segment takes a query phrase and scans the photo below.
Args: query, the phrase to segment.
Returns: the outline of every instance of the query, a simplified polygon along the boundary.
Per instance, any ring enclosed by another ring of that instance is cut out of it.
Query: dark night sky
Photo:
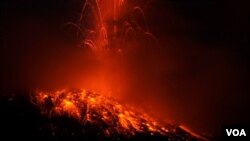
[[[156,11],[153,7],[148,15],[150,16],[148,21],[152,30],[166,49],[171,61],[175,64],[171,73],[166,77],[169,89],[174,95],[166,98],[175,103],[179,103],[180,107],[177,111],[192,115],[194,116],[187,116],[186,122],[195,125],[197,129],[205,131],[209,129],[210,131],[214,130],[218,134],[220,129],[219,128],[221,124],[245,123],[249,123],[249,112],[248,108],[249,94],[249,32],[250,12],[248,8],[249,2],[245,1],[219,1],[199,0],[201,1],[191,0],[187,1],[183,0],[171,0],[167,1],[159,1],[155,3],[154,7],[158,7]],[[185,117],[185,114],[179,114],[179,117]],[[205,124],[201,125],[202,121]]]
[[[219,130],[221,124],[249,123],[249,93],[249,46],[250,20],[249,1],[236,1],[181,0],[152,0],[149,5],[143,7],[150,30],[157,38],[160,42],[163,48],[166,57],[163,65],[163,69],[158,71],[163,72],[162,80],[158,81],[160,89],[168,94],[159,94],[159,97],[164,97],[160,101],[164,108],[173,106],[175,109],[165,108],[170,110],[162,113],[166,115],[174,115],[169,117],[177,121],[188,125],[196,131],[218,134]],[[41,46],[48,45],[55,37],[57,40],[68,38],[68,33],[64,33],[60,28],[62,24],[68,21],[75,21],[79,15],[81,0],[9,0],[0,2],[1,12],[1,21],[0,26],[1,34],[1,77],[2,89],[17,87],[22,81],[17,68],[22,65],[20,61],[27,51],[35,54],[36,51],[44,55],[48,51]],[[138,3],[143,3],[144,1],[137,0]],[[31,48],[36,44],[38,48]]]

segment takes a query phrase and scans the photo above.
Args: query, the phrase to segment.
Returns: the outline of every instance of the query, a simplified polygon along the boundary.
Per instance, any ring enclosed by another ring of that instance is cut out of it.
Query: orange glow
[[[133,87],[146,80],[137,81],[144,77],[140,75],[147,75],[144,70],[151,70],[155,65],[150,66],[145,64],[155,64],[147,62],[149,60],[153,61],[153,56],[150,57],[149,42],[152,46],[157,47],[155,37],[148,31],[143,11],[139,6],[127,5],[125,0],[86,0],[83,6],[78,24],[72,24],[78,27],[79,31],[83,37],[79,46],[85,48],[90,48],[92,54],[84,58],[78,57],[79,54],[76,55],[78,60],[85,59],[90,61],[86,61],[85,64],[80,61],[72,66],[81,66],[71,72],[71,67],[63,67],[59,72],[69,69],[65,74],[70,78],[70,85],[64,86],[77,88],[86,87],[91,90],[97,91],[102,93],[102,95],[95,92],[82,89],[64,89],[60,91],[50,92],[38,91],[35,97],[35,102],[41,109],[42,113],[50,117],[57,116],[67,116],[76,120],[84,126],[87,123],[104,123],[107,127],[104,134],[119,133],[127,135],[135,135],[136,132],[148,132],[152,135],[157,134],[165,135],[170,132],[174,132],[175,127],[163,125],[143,112],[139,112],[135,109],[129,106],[121,104],[106,95],[117,97],[121,94],[130,93],[132,89],[137,93],[142,87],[136,89]],[[146,53],[142,55],[140,52],[145,50]],[[143,94],[147,91],[143,86]],[[138,60],[143,60],[143,62],[138,62]],[[79,72],[79,75],[73,72]],[[94,67],[86,68],[93,65]],[[76,82],[77,85],[71,84]]]
[[[122,133],[126,135],[133,135],[137,132],[149,132],[152,134],[156,133],[164,135],[168,133],[167,127],[160,125],[158,122],[151,118],[146,114],[137,112],[137,111],[130,107],[125,105],[122,105],[115,101],[114,99],[100,95],[94,92],[90,92],[85,90],[71,90],[65,89],[61,91],[51,92],[37,92],[37,95],[35,97],[35,102],[41,109],[43,114],[50,116],[60,116],[65,115],[69,117],[73,118],[81,123],[85,124],[86,122],[93,123],[99,122],[99,120],[109,126],[106,132],[115,132]]]
[[[65,111],[66,112],[70,115],[74,117],[75,117],[79,118],[80,116],[80,114],[77,107],[70,101],[66,100],[62,100],[64,101],[62,102],[60,108],[62,109],[55,109],[60,113],[62,112],[60,111]]]

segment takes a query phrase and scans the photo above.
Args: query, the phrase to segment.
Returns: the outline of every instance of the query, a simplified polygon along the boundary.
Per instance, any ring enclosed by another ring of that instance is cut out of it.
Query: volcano
[[[60,91],[50,92],[41,91],[37,92],[15,92],[10,96],[1,99],[0,105],[2,136],[10,139],[18,137],[22,139],[49,140],[115,140],[193,140],[204,140],[196,136],[179,126],[171,124],[165,124],[158,122],[145,113],[141,113],[135,109],[126,105],[121,104],[114,99],[109,97],[103,96],[97,93],[79,89],[65,89]]]

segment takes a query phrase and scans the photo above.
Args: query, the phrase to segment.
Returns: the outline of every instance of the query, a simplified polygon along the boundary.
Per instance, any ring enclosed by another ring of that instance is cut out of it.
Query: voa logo
[[[226,129],[227,136],[246,136],[246,133],[244,129]]]

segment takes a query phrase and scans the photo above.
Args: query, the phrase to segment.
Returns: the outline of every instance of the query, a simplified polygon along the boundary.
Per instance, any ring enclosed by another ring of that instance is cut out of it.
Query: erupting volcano
[[[20,117],[21,121],[15,121],[6,127],[8,129],[16,126],[21,127],[14,130],[18,133],[20,128],[21,135],[27,137],[26,131],[21,131],[23,126],[27,125],[30,119],[37,121],[35,125],[29,125],[28,132],[44,139],[61,140],[158,140],[207,140],[189,131],[182,126],[178,125],[160,122],[156,120],[145,111],[139,111],[140,107],[134,107],[124,104],[119,103],[114,97],[103,95],[98,90],[103,90],[112,91],[112,94],[118,95],[118,91],[123,94],[131,91],[127,90],[125,84],[129,83],[130,86],[141,81],[150,81],[145,70],[153,72],[157,63],[153,63],[153,52],[159,48],[159,44],[156,38],[149,30],[144,12],[135,2],[127,0],[86,0],[83,4],[81,11],[79,20],[76,22],[69,22],[62,27],[66,28],[73,28],[78,42],[72,48],[82,49],[91,54],[89,58],[93,59],[99,63],[90,62],[83,64],[79,63],[72,62],[73,59],[67,62],[81,66],[76,69],[80,73],[79,68],[83,68],[84,77],[78,77],[79,80],[72,80],[69,82],[75,81],[82,84],[76,86],[77,89],[66,89],[55,91],[47,91],[45,87],[43,91],[32,92],[25,101],[24,108],[19,108],[18,104],[23,103],[19,100],[24,98],[16,97],[15,94],[7,98],[7,101],[1,102],[8,106],[14,112],[10,113],[5,110],[7,117]],[[102,66],[97,69],[88,70],[84,68],[96,64]],[[57,72],[67,70],[67,65],[62,67],[52,74],[57,74]],[[65,75],[74,76],[74,72],[66,71]],[[81,86],[85,87],[95,91],[82,90]],[[81,83],[81,79],[86,79],[87,83]],[[26,98],[27,92],[20,96]],[[60,63],[64,65],[63,60],[58,59]],[[140,72],[146,73],[143,76]],[[139,90],[133,93],[141,92]],[[82,58],[77,56],[77,59]],[[72,86],[66,86],[67,88]]]

